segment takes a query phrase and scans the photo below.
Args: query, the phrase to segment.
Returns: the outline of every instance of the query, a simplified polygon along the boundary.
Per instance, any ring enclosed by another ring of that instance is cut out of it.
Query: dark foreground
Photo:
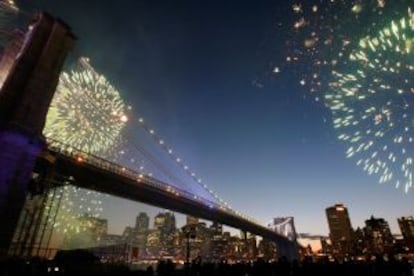
[[[10,259],[1,261],[0,265],[0,276],[21,275],[74,275],[78,276],[85,275],[89,276],[122,275],[146,275],[150,276],[154,275],[165,276],[207,276],[214,275],[247,276],[302,276],[313,275],[317,276],[321,275],[348,276],[414,276],[412,264],[406,260],[387,260],[379,259],[369,262],[346,262],[342,263],[321,261],[317,262],[303,261],[305,262],[288,262],[282,259],[277,262],[271,263],[260,260],[253,263],[244,263],[228,264],[224,262],[220,263],[194,263],[182,269],[177,269],[173,263],[161,261],[154,270],[151,266],[145,271],[130,270],[127,266],[119,264],[102,264],[93,260],[84,259],[80,260],[62,260],[50,262],[38,259],[34,259],[30,261],[18,259]]]

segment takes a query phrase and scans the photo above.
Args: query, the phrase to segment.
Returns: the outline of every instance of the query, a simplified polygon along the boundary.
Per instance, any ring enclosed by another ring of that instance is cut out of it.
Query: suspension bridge
[[[136,149],[132,153],[135,159],[147,158],[142,162],[156,164],[159,170],[167,177],[162,177],[155,173],[134,168],[116,160],[89,152],[51,136],[44,140],[43,133],[48,110],[57,86],[66,55],[73,47],[76,38],[66,24],[45,13],[38,13],[27,31],[19,34],[4,51],[0,63],[0,71],[3,82],[0,92],[0,165],[2,169],[0,175],[1,192],[0,197],[0,246],[2,254],[7,254],[25,201],[25,197],[34,171],[39,175],[36,185],[41,187],[41,192],[62,184],[59,180],[62,176],[72,180],[73,185],[187,214],[231,226],[262,237],[276,243],[279,256],[285,256],[291,259],[297,258],[297,248],[296,241],[278,233],[233,209],[198,179],[195,175],[165,144],[147,125],[142,128],[155,138],[154,142],[170,155],[187,176],[187,181],[176,175],[155,156],[150,154],[141,146],[137,147],[136,138],[127,137]],[[98,111],[96,99],[88,97],[83,103]],[[91,119],[109,120],[110,115],[97,113]],[[116,114],[119,120],[127,122],[123,114]],[[188,178],[192,179],[193,183],[188,184]],[[108,136],[113,134],[103,132]],[[140,158],[134,155],[140,153]],[[141,117],[138,121],[142,123]]]

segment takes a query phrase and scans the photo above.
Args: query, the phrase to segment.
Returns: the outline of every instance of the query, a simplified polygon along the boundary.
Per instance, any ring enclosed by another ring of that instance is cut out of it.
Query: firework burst
[[[52,146],[62,147],[62,144],[66,145],[68,150],[74,148],[92,154],[108,157],[112,156],[112,151],[120,140],[120,134],[126,123],[125,106],[118,92],[105,78],[94,70],[86,58],[81,58],[77,70],[61,73],[59,83],[48,113],[44,134]],[[104,196],[99,193],[74,187],[70,185],[66,185],[55,191],[50,191],[49,196],[57,193],[60,198],[59,210],[55,221],[49,221],[58,232],[69,235],[87,231],[87,225],[81,222],[80,217],[86,214],[92,217],[99,217],[102,211],[101,204]]]
[[[381,20],[391,15],[398,10],[400,10],[399,3],[392,3],[393,5],[382,0],[351,1],[341,0],[324,1],[318,0],[311,0],[307,1],[297,1],[291,6],[292,18],[289,23],[291,30],[288,36],[285,63],[280,65],[282,68],[277,67],[276,73],[288,66],[290,71],[294,71],[298,83],[314,94],[316,101],[323,97],[323,93],[328,89],[330,80],[329,79],[330,71],[335,68],[342,65],[343,57],[347,56],[353,43],[355,43],[364,34],[371,33],[372,30],[376,30],[378,25],[381,24]]]
[[[330,92],[325,95],[326,104],[332,110],[334,127],[339,131],[338,138],[349,145],[346,154],[348,158],[356,158],[356,163],[370,174],[378,174],[380,183],[390,182],[395,183],[396,187],[403,185],[406,192],[413,186],[413,175],[414,110],[412,104],[414,100],[414,87],[412,77],[414,69],[414,19],[413,15],[409,9],[408,16],[392,21],[375,34],[360,39],[358,45],[350,54],[345,66],[332,72],[334,80],[330,84]]]
[[[119,140],[119,136],[127,121],[127,117],[125,114],[125,106],[117,90],[108,82],[104,76],[97,73],[90,65],[87,59],[83,58],[80,61],[80,69],[67,73],[65,72],[61,75],[58,87],[48,113],[46,125],[44,132],[45,136],[50,139],[53,145],[53,140],[56,140],[69,146],[91,154],[107,155],[108,150],[114,147]]]

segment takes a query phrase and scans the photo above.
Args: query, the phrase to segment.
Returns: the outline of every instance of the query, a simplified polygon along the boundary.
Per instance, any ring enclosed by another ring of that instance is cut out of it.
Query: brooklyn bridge
[[[60,198],[51,192],[66,184],[155,206],[233,227],[275,243],[278,255],[293,259],[297,257],[297,246],[294,233],[283,233],[275,231],[234,209],[199,179],[166,144],[141,118],[135,118],[129,107],[121,103],[112,106],[112,113],[105,109],[105,96],[92,97],[88,92],[69,85],[63,86],[77,75],[63,74],[62,69],[68,54],[76,45],[76,36],[65,23],[46,13],[37,13],[25,30],[17,30],[10,35],[0,62],[0,149],[0,251],[3,256],[11,253],[24,256],[37,256],[41,247],[48,247],[54,223],[50,203],[50,197]],[[60,85],[72,96],[66,99],[74,102],[65,106],[69,111],[58,116],[83,116],[82,120],[90,120],[90,124],[79,125],[85,129],[74,130],[69,124],[57,129],[47,127],[47,118],[53,112],[51,102]],[[134,137],[119,129],[129,125],[141,129],[159,151],[157,155],[152,154]],[[86,58],[80,58],[79,65],[89,78],[95,80],[100,85],[106,79],[94,70]],[[115,140],[130,144],[131,152],[119,154],[111,151],[115,146]],[[76,105],[84,105],[94,112],[77,115]],[[122,159],[125,154],[140,165],[134,166]],[[94,121],[99,121],[99,125],[114,126],[107,128],[93,128]],[[74,134],[90,140],[78,144]],[[165,158],[161,154],[174,163],[176,168],[164,164]],[[71,139],[63,139],[63,131],[68,132]]]

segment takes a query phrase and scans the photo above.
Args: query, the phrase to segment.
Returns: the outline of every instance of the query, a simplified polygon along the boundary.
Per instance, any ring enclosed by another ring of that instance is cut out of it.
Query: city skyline
[[[286,42],[292,34],[293,17],[291,4],[282,5],[265,1],[254,5],[238,3],[236,8],[230,3],[183,2],[177,5],[165,2],[153,3],[144,1],[137,4],[131,1],[122,7],[113,3],[73,1],[66,3],[20,1],[23,9],[45,9],[60,17],[70,25],[79,38],[75,52],[90,56],[96,65],[120,90],[124,98],[159,130],[162,135],[196,170],[205,181],[237,210],[257,218],[264,224],[277,216],[294,216],[297,232],[327,235],[328,229],[323,209],[339,202],[348,206],[353,227],[360,225],[370,216],[382,217],[389,221],[393,232],[399,232],[396,218],[412,215],[412,191],[406,194],[390,185],[379,185],[376,178],[368,175],[355,165],[353,161],[345,158],[346,146],[336,139],[337,135],[332,127],[330,111],[313,97],[301,82],[301,76],[306,72],[285,68],[279,73],[274,70],[286,57]],[[146,208],[123,200],[111,199],[105,207],[103,217],[110,217],[114,224],[113,229],[119,229],[134,217],[134,210]]]
[[[175,216],[177,226],[182,226],[188,224],[188,215],[169,210],[147,205],[148,209],[143,209],[137,210],[136,216],[132,216],[128,223],[118,228],[111,227],[111,220],[104,217],[99,217],[108,221],[108,233],[113,234],[122,234],[126,227],[133,227],[136,222],[137,216],[144,214],[148,215],[149,221],[148,220],[150,226],[154,224],[156,215],[164,213],[170,213]],[[324,210],[323,216],[325,220],[326,226],[328,229],[326,234],[303,232],[297,231],[296,233],[298,238],[320,241],[320,238],[326,238],[330,239],[329,222],[326,216],[326,210],[330,208],[341,206],[347,210],[350,207],[337,202],[334,206],[327,206]],[[354,224],[351,216],[348,217],[353,231],[359,228],[363,228],[368,220],[375,218],[384,219],[379,215],[371,214],[364,218],[362,224]],[[397,225],[397,229],[391,229],[392,234],[397,237],[401,237],[403,234],[401,230],[400,220],[403,219],[412,218],[412,215],[406,216],[402,215],[395,218]],[[276,217],[278,218],[273,218],[267,223],[267,227],[273,228],[277,225],[275,221],[280,222],[288,218],[284,217]],[[229,226],[223,225],[224,231],[228,231],[232,233],[232,235],[238,235],[240,230]],[[212,224],[213,222],[205,219],[193,217],[203,223]],[[391,226],[394,221],[385,219]],[[288,228],[290,232],[293,229]],[[294,219],[294,217],[287,217]]]
[[[389,227],[389,222],[380,217],[371,216],[365,219],[365,225],[360,225],[350,228],[350,218],[347,213],[347,206],[339,203],[334,206],[329,206],[325,209],[330,230],[330,235],[313,235],[306,233],[287,233],[289,239],[296,237],[299,244],[304,248],[310,246],[314,254],[323,252],[326,253],[322,243],[329,241],[329,245],[339,252],[345,250],[353,253],[352,249],[355,244],[355,237],[365,240],[372,247],[370,252],[375,252],[375,248],[382,251],[384,247],[377,247],[380,243],[372,245],[370,241],[381,238],[388,242],[388,246],[394,244],[393,240],[401,245],[403,240],[408,247],[412,248],[412,242],[413,230],[412,225],[414,220],[412,216],[398,218],[399,229],[402,234],[391,233]],[[201,225],[208,228],[214,227],[214,222],[209,221],[167,210],[157,212],[155,216],[150,216],[145,212],[139,212],[135,217],[135,222],[124,226],[123,232],[114,234],[107,230],[110,223],[111,222],[104,218],[97,219],[86,214],[82,215],[79,219],[81,224],[85,218],[95,221],[99,221],[98,225],[104,223],[106,231],[98,230],[97,235],[103,238],[102,234],[108,235],[109,239],[100,239],[105,242],[113,243],[116,239],[120,243],[124,239],[130,243],[135,231],[139,240],[147,236],[149,232],[169,224],[166,229],[175,229],[182,231],[192,225]],[[286,235],[285,231],[294,231],[294,227],[293,218],[273,218],[273,224],[267,225],[278,233]],[[222,234],[228,233],[232,236],[243,240],[244,234],[238,230],[220,224]],[[99,228],[94,228],[95,223],[94,223],[83,233],[65,233],[70,237],[73,235],[72,246],[69,242],[65,246],[73,247],[76,242],[76,236],[82,237],[90,231],[94,232]],[[142,248],[145,247],[146,242],[138,241],[138,247]],[[375,231],[385,231],[381,235],[371,234]],[[257,236],[255,241],[259,242],[261,238]],[[348,237],[343,241],[343,235]],[[169,216],[173,219],[166,220]],[[198,234],[194,232],[195,237]]]

